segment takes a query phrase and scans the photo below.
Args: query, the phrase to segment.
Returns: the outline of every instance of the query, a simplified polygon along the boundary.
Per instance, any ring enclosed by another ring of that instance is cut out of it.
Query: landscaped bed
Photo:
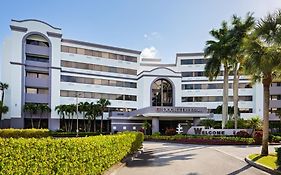
[[[224,145],[248,145],[257,144],[254,138],[246,138],[230,136],[217,136],[197,135],[178,135],[170,136],[156,135],[152,135],[150,136],[146,135],[145,138],[145,140],[150,141],[162,141],[178,143],[200,144],[205,144]]]
[[[45,138],[0,138],[0,174],[44,174],[48,175],[53,174],[100,174],[113,165],[121,161],[126,156],[136,151],[141,147],[143,139],[143,134],[138,132],[127,132],[114,135],[95,136],[80,138],[53,138],[49,137]],[[32,131],[32,135],[28,134],[24,136],[44,137],[47,131],[40,132],[35,135],[36,131]],[[14,134],[9,130],[9,137]],[[24,133],[28,131],[20,131]]]
[[[273,170],[277,169],[277,167],[278,167],[276,162],[277,160],[277,154],[270,154],[267,156],[262,156],[259,154],[252,154],[248,156],[249,159],[254,162],[260,164],[269,168]]]

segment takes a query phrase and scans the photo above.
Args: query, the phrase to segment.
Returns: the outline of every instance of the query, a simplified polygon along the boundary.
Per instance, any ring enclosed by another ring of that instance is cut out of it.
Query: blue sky
[[[281,0],[214,0],[210,1],[202,0],[139,0],[140,1],[132,0],[102,0],[98,1],[88,0],[28,0],[1,0],[0,11],[0,43],[2,43],[4,38],[9,35],[9,25],[11,19],[37,19],[45,21],[54,26],[62,28],[63,32],[63,38],[73,39],[87,41],[102,44],[128,48],[143,51],[146,56],[161,58],[164,63],[173,63],[177,52],[202,52],[206,40],[211,39],[208,32],[213,28],[218,27],[223,20],[229,20],[233,14],[244,16],[248,12],[254,12],[254,17],[259,18],[264,16],[269,12],[271,12],[281,7]]]

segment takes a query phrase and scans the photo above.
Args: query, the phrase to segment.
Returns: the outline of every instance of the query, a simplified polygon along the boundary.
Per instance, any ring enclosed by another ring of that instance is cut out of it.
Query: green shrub
[[[281,142],[281,136],[276,136],[272,135],[271,137],[271,141],[276,143]]]
[[[98,136],[79,138],[62,138],[58,139],[48,138],[20,138],[16,139],[12,138],[0,138],[0,174],[39,174],[43,175],[60,174],[100,174],[114,164],[118,162],[127,155],[137,150],[141,146],[143,139],[143,134],[135,132],[128,132],[114,135],[102,136]]]
[[[153,136],[160,136],[162,134],[160,132],[156,132],[151,135]]]
[[[49,130],[47,129],[14,129],[10,128],[12,129],[0,129],[0,137],[5,138],[37,138],[48,137],[49,135]]]

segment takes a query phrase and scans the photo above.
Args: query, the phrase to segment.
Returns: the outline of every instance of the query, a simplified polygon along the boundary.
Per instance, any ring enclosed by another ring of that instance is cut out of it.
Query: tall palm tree
[[[38,124],[38,130],[40,128],[42,117],[44,113],[50,113],[51,112],[51,108],[46,104],[39,104],[38,106],[38,110],[40,113],[40,118]]]
[[[99,104],[95,104],[92,102],[91,102],[88,107],[88,109],[86,113],[87,114],[85,114],[88,119],[88,127],[87,131],[90,132],[91,128],[91,121],[94,120],[94,132],[96,132],[96,117],[100,115],[102,111],[101,110],[101,106]]]
[[[7,106],[3,105],[3,103],[4,102],[0,101],[0,114],[6,114],[9,110],[9,108]],[[2,127],[2,120],[1,123],[0,128]],[[1,121],[2,119],[0,117],[0,119]]]
[[[96,103],[100,105],[101,111],[101,122],[100,131],[102,134],[103,130],[103,116],[104,112],[107,107],[107,106],[111,105],[110,101],[106,99],[102,98]]]
[[[33,118],[33,114],[34,115],[37,113],[38,109],[38,108],[37,104],[29,103],[28,103],[24,105],[23,110],[25,113],[29,113],[31,122],[31,127],[34,128]]]
[[[67,131],[67,125],[65,119],[65,114],[66,116],[65,111],[66,111],[65,108],[66,110],[66,105],[59,105],[55,107],[55,112],[56,110],[58,114],[62,120],[63,124],[61,124],[65,126],[64,127],[65,131]]]
[[[206,47],[204,51],[204,55],[209,58],[206,64],[204,74],[208,77],[210,81],[214,80],[220,73],[221,68],[221,64],[223,64],[223,69],[224,67],[223,74],[224,78],[223,89],[223,101],[222,122],[222,128],[224,128],[227,120],[228,114],[228,85],[229,65],[229,61],[231,58],[230,54],[229,54],[231,49],[229,41],[229,28],[226,22],[224,21],[223,21],[220,29],[214,29],[210,31],[211,36],[216,40],[208,40],[206,43]]]
[[[78,110],[82,115],[83,116],[84,130],[86,130],[86,122],[85,124],[86,113],[89,107],[89,104],[91,103],[85,102],[80,102],[78,105]]]
[[[247,55],[244,63],[247,74],[251,75],[253,83],[261,81],[263,85],[264,108],[263,119],[263,134],[261,155],[268,155],[268,148],[269,126],[269,96],[270,98],[269,90],[271,83],[276,79],[280,78],[281,60],[281,50],[280,46],[281,42],[281,13],[280,11],[273,14],[268,14],[265,18],[260,20],[254,31],[251,35],[246,41],[245,44]]]
[[[5,90],[8,89],[9,85],[5,83],[1,82],[0,83],[1,97],[1,102],[3,103],[0,104],[0,108],[5,109],[7,108],[5,107],[4,106],[4,98]],[[0,120],[2,124],[2,114],[5,114],[4,112],[2,113],[0,111]]]
[[[239,81],[240,75],[243,69],[243,62],[245,53],[244,52],[243,42],[247,36],[248,33],[253,29],[255,22],[254,17],[249,12],[244,20],[240,17],[233,15],[231,25],[232,23],[232,27],[229,33],[230,42],[231,46],[231,55],[232,59],[230,61],[231,66],[233,74],[233,92],[234,120],[234,126],[236,130],[237,128],[237,121],[239,112],[238,108],[239,94],[238,96]]]
[[[76,105],[74,104],[68,104],[70,105],[66,105],[65,112],[68,117],[68,132],[71,132],[72,131],[73,123],[73,117],[76,112]]]

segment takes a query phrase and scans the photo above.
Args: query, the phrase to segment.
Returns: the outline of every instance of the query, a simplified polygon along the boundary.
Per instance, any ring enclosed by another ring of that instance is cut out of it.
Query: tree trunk
[[[84,130],[85,132],[87,128],[86,127],[86,123],[85,119],[86,121],[85,114],[83,111],[83,120]]]
[[[103,130],[103,113],[104,115],[103,111],[101,117],[101,122],[100,131],[102,134]]]
[[[223,92],[223,101],[222,122],[222,129],[224,129],[227,121],[228,115],[228,87],[229,89],[228,80],[228,66],[225,62],[224,67],[224,77]]]
[[[90,132],[91,130],[91,120],[92,119],[88,118],[88,122],[87,126],[88,124],[87,128],[87,132]]]
[[[94,132],[96,132],[96,117],[94,117]]]
[[[237,129],[238,112],[238,105],[239,97],[238,93],[239,79],[238,70],[238,66],[236,63],[234,70],[235,68],[234,72],[233,87],[233,97],[234,113],[234,119],[235,123],[234,121],[235,125],[234,128]]]
[[[33,122],[33,118],[31,113],[30,118],[31,116],[31,127],[34,128]]]
[[[41,120],[43,113],[42,114],[41,112],[40,117],[38,124],[38,129],[40,129]]]
[[[261,155],[265,156],[268,155],[268,146],[269,128],[269,99],[270,95],[269,94],[269,90],[271,82],[271,77],[268,78],[264,79],[263,79],[264,103],[263,123],[263,131],[262,146]]]

